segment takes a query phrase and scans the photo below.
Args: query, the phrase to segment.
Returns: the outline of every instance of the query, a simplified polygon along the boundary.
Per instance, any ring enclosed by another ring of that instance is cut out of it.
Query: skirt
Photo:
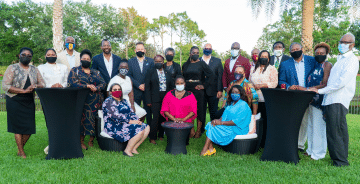
[[[14,133],[17,134],[35,134],[36,132],[35,121],[35,106],[33,94],[25,94],[23,95],[17,95],[13,97],[12,98],[6,95],[6,104],[7,114],[8,132]]]

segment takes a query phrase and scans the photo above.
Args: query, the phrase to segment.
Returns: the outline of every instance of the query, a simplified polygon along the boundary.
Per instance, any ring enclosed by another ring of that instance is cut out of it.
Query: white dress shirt
[[[210,58],[207,60],[203,59],[205,58],[203,56],[202,59],[208,66],[209,64],[210,59],[211,61],[211,55]]]
[[[63,87],[67,87],[68,71],[68,70],[67,66],[59,63],[51,64],[47,63],[38,66],[38,69],[43,78],[45,82],[45,87],[47,88],[51,88],[51,86],[57,83],[61,84]]]
[[[230,72],[231,73],[236,62],[239,56],[237,56],[237,57],[233,59],[231,56],[229,66]]]
[[[75,68],[75,54],[74,53],[70,56],[66,51],[66,54],[67,60],[70,66],[70,68],[71,70],[74,66]]]
[[[143,70],[143,66],[144,62],[145,59],[144,58],[141,62],[138,57],[137,60],[142,74]]]
[[[305,87],[305,69],[304,58],[304,54],[303,57],[301,61],[299,62],[298,62],[294,60],[294,62],[296,70],[298,80],[299,84],[299,86],[304,87]]]
[[[330,71],[330,75],[326,87],[318,90],[318,94],[325,94],[322,104],[323,106],[337,103],[341,103],[345,107],[348,109],[351,101],[355,93],[356,87],[356,78],[359,68],[359,61],[352,51],[346,53],[337,57],[337,61]]]
[[[105,65],[110,77],[111,77],[113,66],[113,55],[111,54],[110,58],[111,59],[107,60],[104,55],[104,61]]]

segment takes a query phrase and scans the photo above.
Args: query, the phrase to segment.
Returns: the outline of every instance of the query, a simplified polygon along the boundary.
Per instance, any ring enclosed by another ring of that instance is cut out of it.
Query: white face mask
[[[274,54],[276,57],[280,57],[283,53],[283,51],[281,50],[274,50]]]
[[[183,91],[185,87],[185,85],[176,85],[176,90],[179,91]]]
[[[235,49],[231,50],[231,53],[232,57],[237,57],[239,54],[239,50],[233,50]]]

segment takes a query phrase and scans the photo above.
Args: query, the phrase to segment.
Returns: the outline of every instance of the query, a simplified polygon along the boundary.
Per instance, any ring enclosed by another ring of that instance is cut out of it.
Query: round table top
[[[176,123],[172,121],[167,121],[169,122],[164,122],[160,125],[165,128],[176,129],[188,129],[193,127],[195,126],[191,123],[183,122],[185,123]]]

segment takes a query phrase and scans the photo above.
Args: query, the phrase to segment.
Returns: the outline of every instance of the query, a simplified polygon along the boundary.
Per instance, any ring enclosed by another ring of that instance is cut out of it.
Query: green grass
[[[200,139],[191,139],[188,148],[188,155],[179,155],[175,156],[164,153],[167,141],[158,141],[158,145],[151,145],[147,139],[139,149],[140,155],[132,158],[124,157],[121,153],[104,151],[100,150],[96,142],[94,147],[84,152],[84,159],[58,160],[46,160],[43,150],[48,144],[48,140],[44,117],[42,112],[36,112],[37,133],[31,137],[25,148],[27,155],[26,160],[16,156],[17,150],[13,134],[7,133],[6,112],[0,112],[0,183],[121,183],[246,183],[358,183],[360,179],[359,174],[360,156],[360,115],[347,115],[350,139],[349,156],[350,166],[345,168],[338,168],[330,165],[330,160],[328,153],[325,159],[315,161],[300,154],[301,162],[297,165],[280,162],[265,162],[259,161],[262,152],[251,155],[236,155],[225,152],[219,149],[217,155],[209,157],[200,157],[199,155],[205,140],[204,134]]]

